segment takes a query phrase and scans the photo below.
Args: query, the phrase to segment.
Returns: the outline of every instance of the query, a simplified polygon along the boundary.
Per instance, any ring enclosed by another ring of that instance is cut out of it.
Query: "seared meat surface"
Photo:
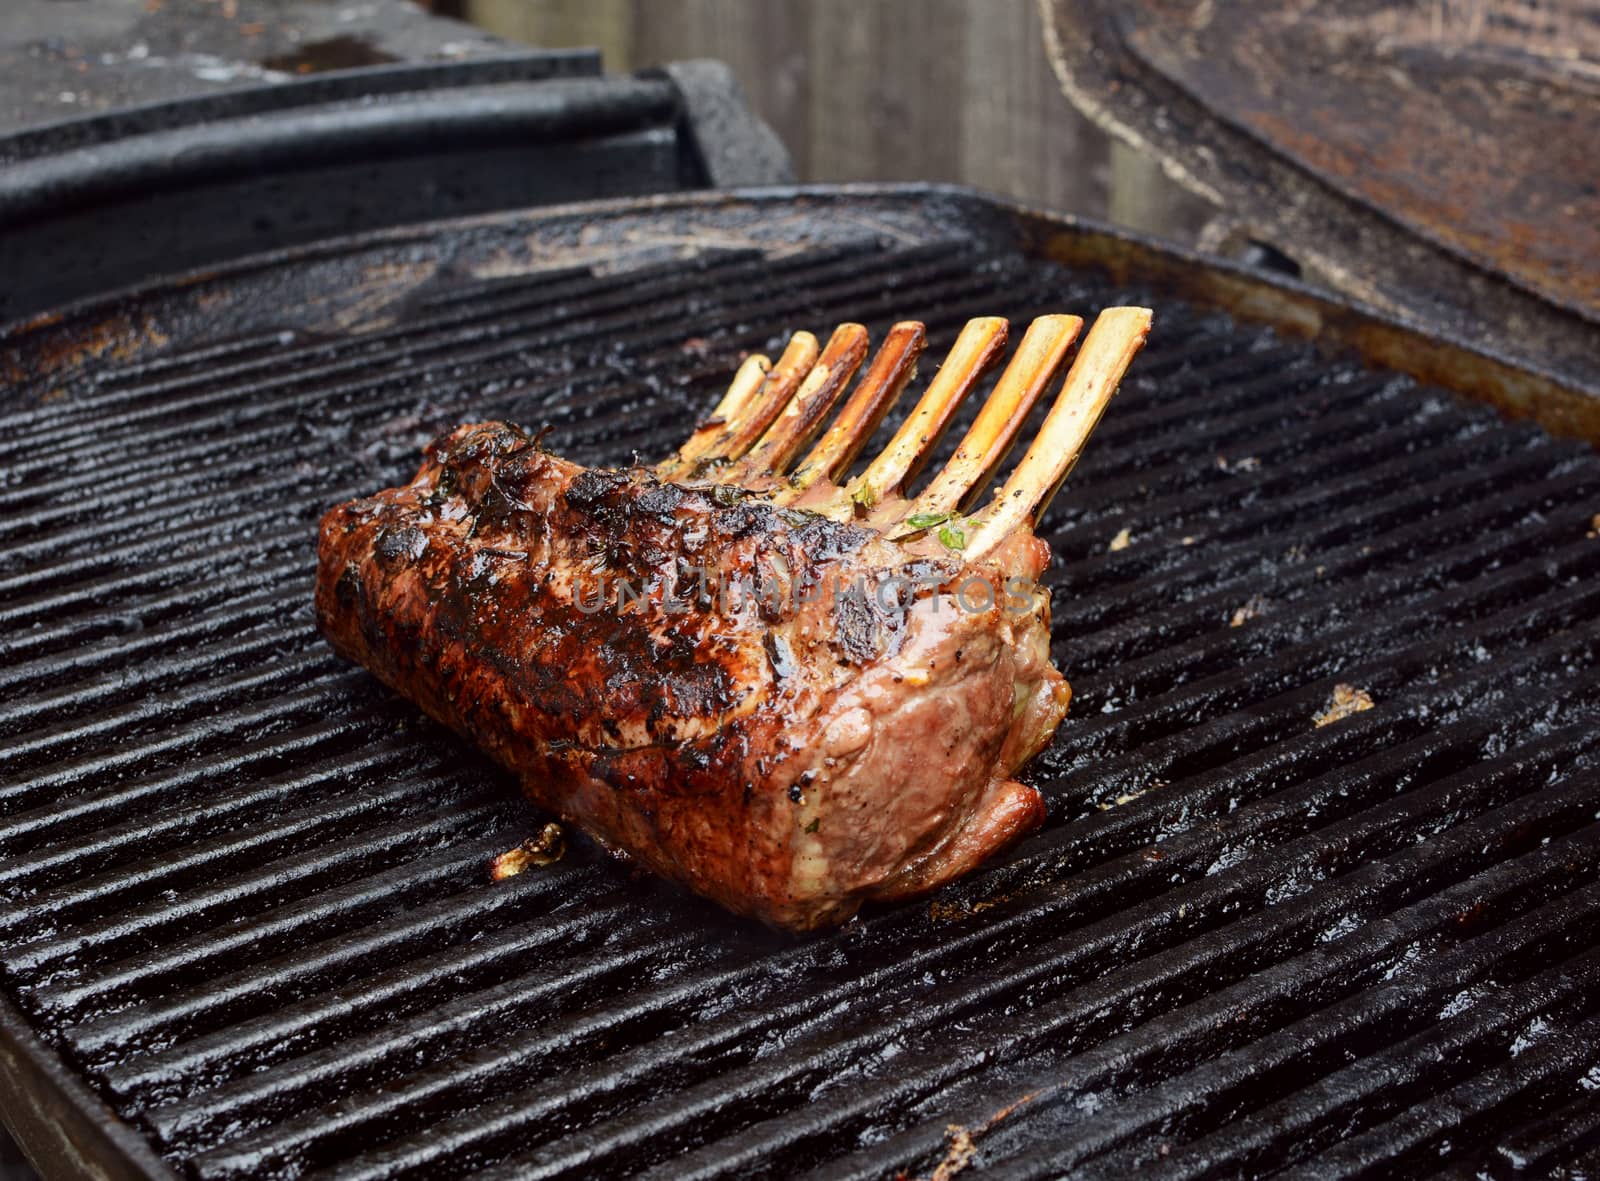
[[[1044,543],[1022,532],[971,564],[932,537],[892,542],[876,529],[770,503],[730,486],[692,488],[664,482],[646,470],[588,471],[550,454],[514,426],[467,425],[434,443],[412,483],[333,508],[320,526],[318,622],[334,647],[515,771],[529,797],[618,851],[739,913],[798,931],[841,922],[867,901],[919,894],[963,873],[1040,822],[1044,804],[1036,791],[1010,778],[1049,738],[1068,707],[1069,687],[1049,662],[1049,600],[1036,582],[1049,557]]]
[[[522,430],[499,422],[462,426],[433,444],[411,483],[333,508],[322,521],[316,598],[319,624],[333,646],[513,770],[532,799],[612,849],[738,913],[798,932],[843,922],[866,902],[915,896],[966,872],[1044,820],[1043,798],[1013,777],[1049,740],[1068,708],[1069,687],[1050,661],[1050,603],[1038,580],[1050,557],[1031,526],[1068,471],[1148,331],[1145,308],[1104,311],[1076,355],[1059,395],[1014,471],[983,509],[968,515],[1084,326],[1069,314],[1035,319],[948,463],[913,497],[906,490],[962,400],[1005,349],[1006,321],[973,319],[888,445],[852,480],[845,473],[912,374],[926,338],[921,323],[897,324],[827,431],[821,430],[867,353],[866,329],[842,324],[826,345],[797,332],[778,361],[748,357],[715,410],[672,457],[655,467],[589,471],[553,455]]]

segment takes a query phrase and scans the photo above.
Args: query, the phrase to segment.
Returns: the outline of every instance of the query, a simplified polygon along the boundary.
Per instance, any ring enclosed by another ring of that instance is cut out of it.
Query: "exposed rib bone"
[[[1083,328],[1079,316],[1042,315],[1030,325],[1018,349],[951,459],[913,503],[902,490],[928,456],[962,401],[1004,349],[1008,323],[995,317],[969,320],[934,380],[888,445],[858,478],[841,489],[837,483],[908,383],[925,343],[924,325],[908,320],[894,326],[836,420],[790,477],[783,475],[818,434],[867,354],[867,332],[860,324],[840,324],[820,354],[814,336],[797,332],[775,367],[759,356],[746,359],[713,413],[657,472],[665,479],[714,479],[841,520],[853,517],[880,529],[923,515],[939,520],[971,509]],[[943,543],[964,548],[968,559],[980,557],[1012,533],[1035,522],[1066,476],[1149,329],[1151,313],[1144,308],[1112,308],[1097,318],[1034,442],[1003,487],[980,514]]]
[[[908,509],[906,515],[955,511],[981,492],[1009,450],[1028,413],[1050,383],[1083,325],[1081,317],[1066,315],[1047,315],[1034,319],[992,393],[950,460]]]
[[[730,481],[766,475],[782,475],[792,461],[815,436],[865,358],[869,342],[867,330],[861,324],[845,323],[836,328],[821,356],[794,395],[755,444],[736,466]]]
[[[1151,323],[1151,310],[1135,306],[1106,309],[1096,320],[1068,374],[1062,390],[1031,446],[983,515],[982,522],[971,537],[965,554],[970,560],[983,555],[1016,529],[1033,525],[1072,468],[1131,361],[1143,344]]]
[[[798,387],[817,362],[819,350],[817,339],[812,333],[802,331],[793,334],[784,352],[754,393],[739,400],[720,428],[696,448],[697,453],[691,458],[682,451],[657,466],[656,472],[663,479],[690,479],[708,462],[734,460],[745,454],[790,401]],[[721,411],[735,391],[731,388],[717,409]],[[743,372],[734,378],[736,385]]]
[[[831,426],[791,476],[789,483],[796,494],[821,479],[836,480],[848,467],[872,435],[914,374],[917,361],[926,344],[925,326],[921,322],[905,321],[893,327],[852,395]]]
[[[674,456],[658,466],[658,473],[664,476],[671,470],[690,467],[699,460],[716,453],[719,443],[724,439],[731,424],[737,421],[757,394],[772,366],[770,358],[756,353],[742,363],[727,391],[710,416],[700,424]]]
[[[859,477],[848,484],[849,495],[869,505],[896,493],[907,480],[913,478],[939,440],[962,400],[1005,348],[1008,322],[999,316],[970,319],[918,403],[885,448]]]

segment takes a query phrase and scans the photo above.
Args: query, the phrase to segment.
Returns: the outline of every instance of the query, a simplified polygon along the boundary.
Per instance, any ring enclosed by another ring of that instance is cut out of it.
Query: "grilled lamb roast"
[[[1047,743],[1066,711],[1071,691],[1050,660],[1049,598],[1037,582],[1050,557],[1030,526],[1085,440],[1149,326],[1144,309],[1112,309],[1089,335],[1046,422],[1010,480],[980,513],[961,513],[983,487],[1074,340],[1082,322],[1066,315],[1036,320],[951,462],[912,500],[901,493],[964,396],[1004,346],[1005,321],[974,320],[887,449],[852,481],[842,475],[909,378],[924,339],[920,324],[897,325],[823,439],[796,465],[866,355],[865,330],[845,324],[823,349],[800,333],[776,365],[751,357],[716,410],[674,457],[653,469],[587,470],[546,451],[539,439],[503,422],[464,425],[432,444],[411,483],[333,508],[320,525],[318,622],[333,646],[517,773],[528,796],[610,848],[736,912],[797,932],[844,922],[866,901],[916,896],[969,870],[1042,822],[1042,797],[1012,776]]]

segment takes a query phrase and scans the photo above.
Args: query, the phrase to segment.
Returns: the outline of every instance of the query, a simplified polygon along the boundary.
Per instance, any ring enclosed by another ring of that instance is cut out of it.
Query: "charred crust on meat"
[[[335,583],[335,593],[339,605],[348,609],[356,606],[361,596],[361,581],[359,568],[355,562],[346,562],[343,567]]]
[[[845,593],[835,597],[833,605],[833,623],[832,644],[849,663],[857,665],[864,664],[880,655],[883,649],[883,637],[879,619],[871,602],[872,596],[854,593]]]
[[[797,671],[797,666],[791,646],[786,638],[774,632],[768,631],[762,639],[774,677],[781,681],[793,676]]]

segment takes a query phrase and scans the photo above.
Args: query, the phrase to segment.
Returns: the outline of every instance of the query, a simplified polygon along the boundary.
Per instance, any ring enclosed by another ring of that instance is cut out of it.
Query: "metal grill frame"
[[[1030,210],[960,189],[937,186],[821,186],[615,201],[444,224],[497,228],[526,243],[538,270],[605,262],[608,235],[619,241],[640,224],[649,224],[655,240],[629,248],[660,259],[701,247],[771,249],[797,242],[812,250],[825,246],[834,225],[851,222],[909,242],[957,235],[1105,276],[1118,285],[1149,288],[1157,298],[1176,298],[1317,343],[1331,354],[1351,354],[1539,422],[1554,433],[1600,443],[1600,391],[1579,388],[1419,325],[1409,325],[1285,279],[1204,258],[1092,223]],[[27,1020],[9,1001],[0,1002],[0,1062],[10,1066],[0,1087],[0,1113],[32,1157],[50,1170],[89,1167],[115,1177],[177,1177],[139,1130],[121,1121],[72,1067],[36,1038]],[[175,346],[167,334],[152,334],[138,314],[144,300],[177,292],[184,300],[228,300],[232,291],[286,264],[333,275],[364,250],[385,253],[429,240],[441,227],[417,227],[282,252],[39,317],[0,334],[0,374],[10,349],[80,358],[115,349],[124,366]],[[366,275],[370,286],[333,294],[332,313],[381,322],[386,307],[408,298],[425,269]],[[30,383],[47,376],[14,368],[8,377]],[[602,226],[598,242],[584,240],[585,228]],[[308,327],[331,308],[304,314]]]

